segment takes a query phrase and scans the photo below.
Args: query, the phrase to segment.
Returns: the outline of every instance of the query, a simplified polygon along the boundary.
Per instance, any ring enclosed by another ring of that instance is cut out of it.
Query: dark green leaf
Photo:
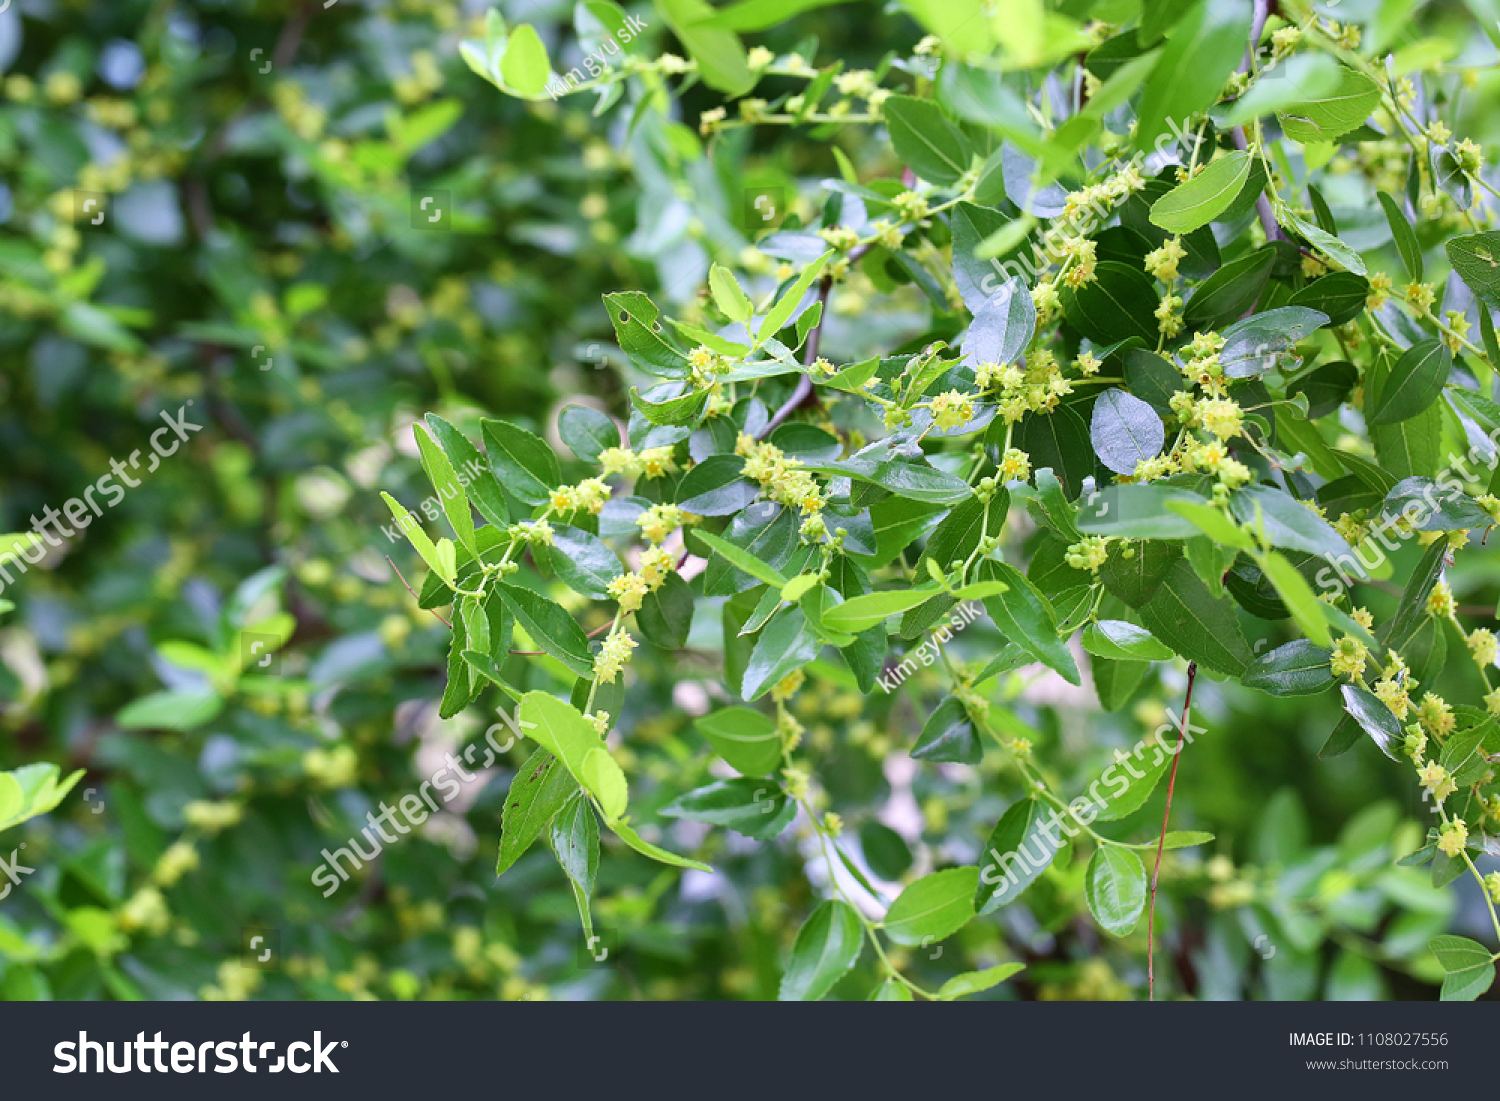
[[[858,916],[848,904],[837,900],[829,900],[822,903],[812,912],[799,930],[780,986],[779,999],[783,1001],[815,1001],[821,999],[857,961],[863,945],[863,930]]]

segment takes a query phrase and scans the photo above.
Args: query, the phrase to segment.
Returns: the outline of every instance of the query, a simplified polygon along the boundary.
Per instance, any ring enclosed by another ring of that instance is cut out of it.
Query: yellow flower
[[[599,458],[604,476],[619,474],[628,477],[638,476],[641,469],[640,461],[630,448],[610,447],[600,452]]]
[[[673,447],[668,445],[644,450],[639,455],[639,463],[646,478],[654,479],[676,471],[677,467],[673,458]]]
[[[1000,464],[1000,473],[1005,480],[1026,480],[1029,476],[1031,468],[1028,454],[1016,448],[1010,448],[1005,451]]]
[[[1456,727],[1456,721],[1452,707],[1441,698],[1428,691],[1424,696],[1419,709],[1419,720],[1428,732],[1440,738],[1444,737]]]
[[[1489,629],[1478,628],[1468,636],[1467,643],[1475,662],[1482,667],[1487,667],[1495,664],[1497,653],[1497,638]]]
[[[1345,635],[1335,645],[1331,660],[1331,668],[1334,674],[1354,678],[1362,675],[1368,656],[1368,648],[1356,638]]]
[[[1456,606],[1451,589],[1445,578],[1435,584],[1427,599],[1427,609],[1429,614],[1438,618],[1453,618]]]
[[[1430,762],[1418,772],[1420,783],[1440,802],[1457,790],[1457,786],[1446,769],[1436,762]]]
[[[1437,846],[1440,850],[1452,858],[1457,858],[1463,853],[1468,836],[1466,824],[1463,819],[1455,818],[1442,826]]]
[[[608,595],[617,602],[622,613],[628,614],[638,610],[648,589],[648,583],[642,575],[634,573],[627,573],[616,576],[607,586]]]
[[[1145,259],[1145,270],[1160,282],[1169,283],[1178,277],[1178,262],[1186,256],[1186,252],[1180,243],[1180,238],[1175,237],[1170,238],[1160,247],[1148,253]]]
[[[940,428],[960,427],[972,420],[974,413],[974,405],[971,397],[954,390],[950,390],[931,399],[929,406],[934,418],[935,425]]]
[[[618,627],[605,638],[600,653],[596,656],[594,666],[595,678],[601,683],[612,683],[616,676],[630,659],[632,653],[638,644],[624,629]]]

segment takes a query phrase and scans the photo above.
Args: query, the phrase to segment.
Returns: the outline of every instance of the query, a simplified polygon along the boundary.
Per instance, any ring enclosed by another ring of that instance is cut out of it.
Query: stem
[[[386,560],[397,574],[403,585],[414,599],[420,604],[420,598],[407,582],[398,567],[396,567],[390,556],[386,556]],[[452,624],[434,609],[429,609],[433,615],[437,617],[443,624],[451,630]]]
[[[1188,681],[1181,724],[1168,784],[1166,802],[1150,886],[1150,902],[1148,920],[1148,1000],[1154,1001],[1154,916],[1160,867],[1175,786],[1175,781],[1183,747],[1183,741],[1190,718],[1191,700],[1197,669],[1196,662],[1190,662],[1188,668]]]

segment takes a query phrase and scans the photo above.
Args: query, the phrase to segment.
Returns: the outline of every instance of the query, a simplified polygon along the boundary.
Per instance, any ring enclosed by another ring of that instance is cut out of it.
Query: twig
[[[813,395],[813,384],[810,375],[801,375],[791,395],[774,414],[755,438],[762,439],[787,419]],[[808,337],[803,354],[803,365],[810,366],[817,360],[820,347],[822,329],[827,310],[827,303],[833,284],[831,274],[820,281],[817,303],[820,313],[819,318]],[[851,265],[862,257],[871,246],[864,244],[850,250],[848,260]]]
[[[1190,719],[1191,702],[1197,667],[1195,661],[1188,665],[1188,679],[1185,700],[1172,767],[1170,772],[1166,803],[1150,886],[1150,905],[1148,919],[1148,1000],[1154,1001],[1154,918],[1159,872],[1175,786],[1175,781],[1183,747],[1184,738]]]
[[[420,598],[407,582],[398,567],[396,567],[392,559],[387,554],[386,559],[400,579],[403,585],[420,606]],[[434,609],[427,609],[447,627],[452,628],[451,623],[445,619]]]

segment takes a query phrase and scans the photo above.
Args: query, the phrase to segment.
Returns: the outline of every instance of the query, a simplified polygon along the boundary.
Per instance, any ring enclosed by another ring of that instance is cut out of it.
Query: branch
[[[782,423],[813,396],[813,384],[810,375],[801,375],[791,395],[775,413],[755,438],[762,439]],[[809,335],[804,347],[803,366],[810,366],[818,359],[822,329],[827,313],[827,304],[834,280],[830,274],[820,281],[817,303],[820,310],[819,318]],[[850,249],[848,260],[851,265],[862,257],[869,249],[869,243]]]
[[[1196,662],[1190,662],[1188,668],[1188,680],[1184,706],[1167,791],[1166,803],[1150,886],[1150,906],[1148,920],[1148,1000],[1154,1001],[1154,918],[1159,872],[1175,786],[1175,782],[1186,732],[1190,719],[1191,699],[1197,671]]]

